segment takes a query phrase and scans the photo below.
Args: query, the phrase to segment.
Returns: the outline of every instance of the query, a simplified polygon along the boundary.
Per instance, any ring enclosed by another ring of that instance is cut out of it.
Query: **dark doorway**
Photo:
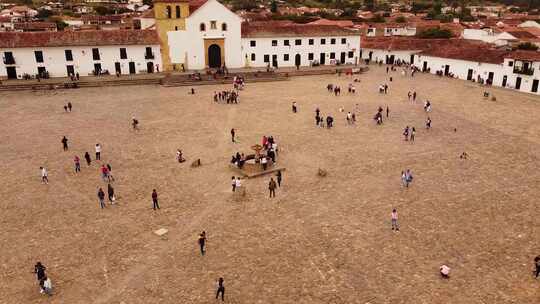
[[[153,62],[147,62],[147,73],[154,73],[154,66]]]
[[[393,56],[395,55],[392,55],[388,57],[388,64],[394,64],[395,57]]]
[[[221,62],[221,48],[217,44],[213,44],[209,46],[208,51],[208,63],[210,68],[220,68],[222,63]]]
[[[100,74],[102,69],[101,68],[101,64],[99,63],[95,63],[94,66],[94,75],[98,75]]]
[[[449,75],[449,70],[450,66],[449,65],[445,65],[444,75],[447,76]]]
[[[539,80],[535,79],[533,81],[531,92],[535,92],[534,93],[538,92]]]
[[[38,67],[38,74],[42,79],[45,76],[46,72],[46,68],[44,67]]]
[[[67,74],[68,76],[72,76],[73,75],[74,77],[75,73],[74,70],[74,66],[72,65],[68,65],[66,66]]]
[[[136,74],[136,70],[135,63],[133,62],[129,62],[129,73],[132,74]]]
[[[503,76],[502,87],[506,87],[507,83],[507,76],[505,75]]]
[[[423,63],[423,67],[422,71],[425,72],[427,71],[427,63],[425,60]]]
[[[345,64],[346,54],[345,52],[341,52],[340,57],[340,62],[341,64]]]
[[[6,67],[7,75],[8,79],[17,79],[17,76],[16,67]]]
[[[120,75],[122,73],[121,70],[121,66],[120,62],[115,62],[115,73]]]
[[[301,56],[300,54],[296,54],[295,57],[295,66],[300,66],[301,64]]]
[[[272,65],[274,68],[278,68],[278,66],[277,55],[273,54],[275,55],[272,55]]]
[[[326,54],[324,53],[320,53],[320,65],[324,65],[325,63]]]
[[[413,65],[414,63],[414,54],[410,55],[410,64]]]
[[[359,55],[360,60],[362,57],[363,51],[361,48]]]
[[[519,90],[521,86],[521,79],[522,81],[521,77],[517,77],[516,80],[515,89]]]
[[[369,53],[369,61],[373,60],[372,59],[373,52],[371,50]]]
[[[493,84],[494,72],[489,72],[488,75],[487,84],[491,85]]]
[[[467,80],[470,80],[468,81],[472,80],[473,76],[473,71],[472,69],[468,69]]]

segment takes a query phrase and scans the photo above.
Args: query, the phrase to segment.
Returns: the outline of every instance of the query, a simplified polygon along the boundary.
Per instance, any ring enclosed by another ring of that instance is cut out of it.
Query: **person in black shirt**
[[[198,242],[200,247],[201,255],[205,256],[205,247],[206,237],[206,233],[204,230],[199,236]]]
[[[225,290],[224,283],[224,279],[220,277],[218,281],[218,283],[216,295],[216,299],[218,299],[220,292],[221,294],[221,298],[223,302],[224,300],[224,294]]]
[[[88,152],[86,152],[84,156],[85,160],[87,161],[87,165],[90,166],[91,164],[91,158]]]
[[[66,136],[64,136],[61,141],[63,145],[63,150],[66,151],[68,150],[68,138],[67,140]]]

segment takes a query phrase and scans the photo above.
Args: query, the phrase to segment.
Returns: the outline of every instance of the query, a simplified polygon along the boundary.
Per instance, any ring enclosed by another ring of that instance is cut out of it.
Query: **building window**
[[[200,31],[205,31],[206,29],[205,23],[200,23]]]
[[[345,38],[341,38],[341,44],[346,44],[347,43],[347,39]]]
[[[15,60],[12,52],[4,52],[4,63],[7,64],[15,64]]]
[[[265,56],[264,54],[264,61],[265,63],[269,63],[270,61],[270,57],[267,53]]]
[[[285,61],[289,61],[289,54],[284,54],[283,60]]]
[[[250,43],[250,47],[256,47],[256,41],[255,40],[251,40]]]
[[[320,40],[320,44],[323,45],[327,44],[326,43],[326,38],[325,40],[324,38]]]
[[[330,59],[335,59],[335,54],[336,53],[332,52],[330,54]]]
[[[511,66],[509,67],[513,66],[513,61],[509,61],[508,66]]]
[[[100,60],[100,56],[99,49],[97,48],[93,48],[92,51],[93,60]]]
[[[314,39],[309,39],[308,42],[309,45],[314,45]]]
[[[181,10],[180,6],[177,5],[175,9],[176,9],[176,18],[180,18],[181,16]]]
[[[171,18],[172,16],[171,17],[172,13],[171,10],[171,6],[167,6],[166,8],[166,12],[167,18]]]
[[[222,26],[222,31],[227,31],[227,24],[226,23],[222,23],[222,24],[221,28]]]
[[[255,61],[256,59],[256,55],[257,54],[253,53],[251,55],[251,61]]]
[[[127,59],[127,53],[126,48],[120,48],[120,59]]]
[[[336,44],[336,39],[334,38],[333,37],[330,41],[330,43],[333,44],[331,45]]]
[[[72,52],[71,50],[65,50],[65,55],[66,61],[73,61],[73,57]]]
[[[217,22],[215,21],[210,21],[210,23],[211,29],[215,29],[213,30],[217,29]]]
[[[178,31],[178,26],[175,26],[175,31]]]
[[[314,54],[312,53],[308,53],[308,60],[313,60],[314,58]]]
[[[295,41],[295,45],[301,45],[302,40],[300,39],[296,39]]]
[[[145,50],[145,59],[154,59],[154,55],[152,51],[152,47],[146,47]]]
[[[289,40],[284,40],[284,46],[290,46]]]
[[[348,58],[353,58],[354,56],[354,52],[353,51],[349,51],[348,54]]]
[[[271,42],[272,46],[277,46],[278,45],[277,40],[272,40]]]
[[[43,57],[43,52],[41,51],[35,51],[35,58],[37,63],[42,63],[44,62]]]

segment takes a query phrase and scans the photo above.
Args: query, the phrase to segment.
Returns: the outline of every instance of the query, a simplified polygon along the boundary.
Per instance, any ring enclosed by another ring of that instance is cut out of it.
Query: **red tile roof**
[[[18,23],[14,23],[14,28],[18,30],[55,30],[57,27],[56,23],[52,22],[22,22]]]
[[[315,21],[309,23],[307,24],[324,25],[334,25],[342,27],[353,27],[353,21],[349,20],[330,20],[322,18]]]
[[[509,53],[504,57],[518,60],[535,61],[538,62],[540,61],[540,52],[536,51],[515,50],[515,51]]]
[[[190,0],[189,3],[189,11],[191,15],[194,12],[208,1],[206,0]]]
[[[71,31],[49,32],[0,32],[0,48],[44,47],[82,46],[129,45],[146,45],[159,44],[160,42],[156,31],[150,30],[115,30],[101,31]]]
[[[248,23],[244,22],[242,25],[242,37],[294,37],[317,36],[360,36],[360,32],[343,28],[335,25],[298,24],[290,23],[281,25],[277,25],[273,22],[266,22]]]

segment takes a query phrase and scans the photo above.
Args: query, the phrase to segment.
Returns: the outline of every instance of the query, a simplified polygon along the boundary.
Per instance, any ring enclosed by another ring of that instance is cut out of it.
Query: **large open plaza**
[[[1,208],[1,280],[0,303],[215,303],[216,281],[221,276],[226,281],[225,303],[356,303],[363,304],[404,303],[531,304],[540,302],[540,288],[533,275],[534,257],[540,254],[540,200],[540,97],[505,89],[485,88],[471,82],[418,73],[412,78],[371,64],[368,72],[357,76],[335,75],[295,77],[287,81],[247,83],[236,105],[213,102],[214,91],[231,90],[233,84],[195,87],[195,95],[189,94],[190,87],[131,86],[42,91],[0,92]],[[263,136],[273,135],[279,146],[278,165],[286,168],[275,198],[268,198],[269,175],[243,180],[247,195],[240,200],[233,196],[230,179],[238,173],[229,166],[235,152],[250,153]],[[100,176],[100,165],[109,163],[113,169],[116,204],[100,208],[96,190],[108,187]],[[55,286],[52,298],[40,294],[32,266],[41,260]],[[322,128],[315,125],[315,110],[318,106],[323,116],[334,116],[334,128]],[[203,229],[207,234],[207,255],[200,255],[197,239]],[[410,168],[415,178],[408,188],[401,185],[401,172]],[[416,129],[415,142],[405,141],[402,132],[407,125]],[[399,215],[399,233],[391,229],[391,212],[395,207]],[[380,105],[384,110],[383,124],[378,126],[372,118]],[[152,188],[158,191],[161,210],[152,210]],[[452,268],[449,280],[441,277],[438,268],[444,264]],[[326,91],[327,84],[342,86],[340,97]],[[41,183],[40,166],[47,167],[49,184]],[[74,173],[73,156],[81,157],[81,173]],[[101,161],[94,160],[94,144],[102,145]],[[187,161],[179,164],[175,159],[176,150],[181,148]],[[356,94],[347,93],[347,86],[357,77]],[[356,124],[348,124],[345,114],[350,111],[356,114]],[[132,116],[140,121],[140,131],[131,130]],[[417,91],[417,103],[409,102],[407,92]],[[388,94],[378,93],[381,83],[388,83]],[[61,140],[66,135],[70,149],[63,152]],[[427,114],[422,107],[428,98],[433,110]],[[83,156],[87,150],[93,158],[88,167]],[[74,105],[71,114],[63,111],[67,101]],[[163,227],[169,232],[159,237],[153,232]],[[428,115],[433,122],[430,131],[424,127]],[[236,129],[237,143],[231,141],[230,129]],[[297,103],[298,113],[291,112],[292,101]],[[486,90],[497,99],[482,97]],[[327,176],[318,176],[318,169],[326,170]],[[201,167],[190,165],[199,158]],[[468,159],[459,158],[465,151]]]

